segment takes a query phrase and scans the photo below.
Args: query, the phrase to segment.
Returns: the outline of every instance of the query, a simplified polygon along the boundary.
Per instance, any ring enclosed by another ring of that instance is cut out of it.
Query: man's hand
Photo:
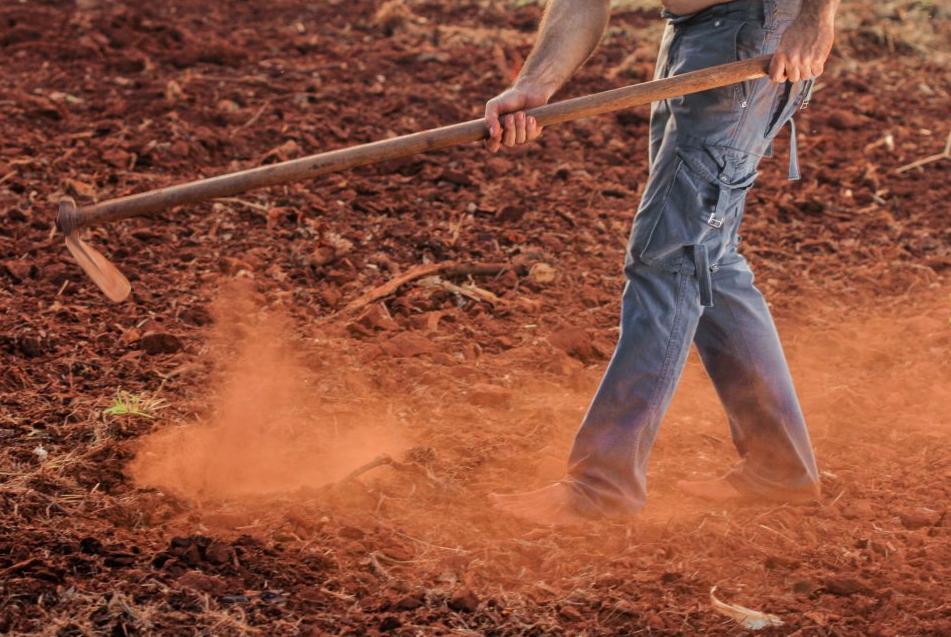
[[[525,115],[524,110],[546,104],[551,97],[587,58],[597,45],[606,27],[610,13],[610,0],[550,0],[543,16],[535,44],[512,87],[486,103],[485,117],[490,136],[486,141],[486,149],[495,153],[501,146],[512,147],[538,138],[542,131],[536,120]]]
[[[497,152],[501,146],[511,147],[535,140],[541,135],[542,128],[533,117],[526,116],[524,110],[546,104],[549,98],[546,92],[538,89],[517,84],[486,103],[485,117],[490,136],[485,142],[486,148],[491,152]]]
[[[799,14],[783,35],[779,46],[773,56],[770,67],[769,76],[775,82],[808,80],[818,77],[823,72],[825,63],[831,51],[834,38],[834,15],[839,0],[804,0]]]

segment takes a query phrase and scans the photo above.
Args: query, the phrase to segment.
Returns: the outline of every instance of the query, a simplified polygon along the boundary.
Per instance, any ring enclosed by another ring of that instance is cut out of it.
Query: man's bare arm
[[[834,38],[834,18],[840,0],[802,0],[799,13],[796,18],[783,35],[781,42],[772,59],[770,70],[770,78],[775,82],[807,80],[817,77],[823,72],[825,63],[831,51]]]
[[[524,109],[542,105],[566,82],[597,46],[607,25],[610,13],[610,0],[551,0],[543,17],[535,45],[513,86],[488,102],[484,113],[490,134],[485,146],[493,153],[502,145],[509,147],[536,139],[542,132],[535,119],[525,116]]]

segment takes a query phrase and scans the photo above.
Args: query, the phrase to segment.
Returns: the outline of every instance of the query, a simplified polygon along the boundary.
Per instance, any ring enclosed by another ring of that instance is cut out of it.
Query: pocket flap
[[[706,145],[700,148],[678,148],[677,153],[681,160],[695,173],[710,183],[729,190],[745,190],[750,188],[754,182],[758,174],[755,168],[759,159],[756,155],[734,149],[715,146]]]

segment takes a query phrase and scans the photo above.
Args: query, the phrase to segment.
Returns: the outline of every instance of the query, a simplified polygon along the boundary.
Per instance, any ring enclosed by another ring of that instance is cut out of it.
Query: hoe
[[[78,208],[70,197],[60,200],[57,225],[64,234],[67,248],[85,272],[110,300],[120,303],[130,295],[130,282],[110,261],[80,238],[79,231],[83,228],[156,212],[176,206],[230,196],[258,188],[289,183],[347,169],[486,139],[488,131],[483,118],[471,121],[282,162],[122,197]],[[754,79],[766,77],[771,56],[760,56],[750,59],[716,66],[671,77],[562,101],[528,110],[541,126],[557,124]]]

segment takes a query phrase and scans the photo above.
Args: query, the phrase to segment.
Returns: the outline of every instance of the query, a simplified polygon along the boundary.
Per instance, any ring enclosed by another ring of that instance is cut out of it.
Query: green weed
[[[167,406],[166,400],[160,398],[150,397],[143,394],[135,394],[119,389],[114,397],[112,406],[104,410],[102,414],[114,416],[132,415],[152,419],[156,418],[155,412]]]

